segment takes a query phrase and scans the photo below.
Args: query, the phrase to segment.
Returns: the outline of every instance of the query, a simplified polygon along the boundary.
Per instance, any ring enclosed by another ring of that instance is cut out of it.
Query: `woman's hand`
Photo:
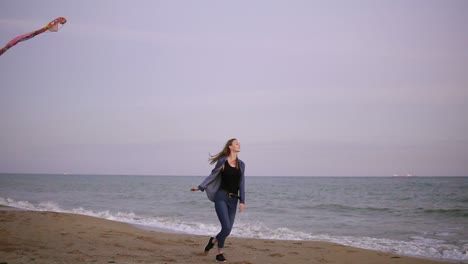
[[[239,206],[239,211],[240,213],[243,212],[244,208],[245,208],[245,204],[244,203],[240,203]]]
[[[199,190],[198,186],[194,187],[193,187],[189,190],[194,191],[198,191]]]

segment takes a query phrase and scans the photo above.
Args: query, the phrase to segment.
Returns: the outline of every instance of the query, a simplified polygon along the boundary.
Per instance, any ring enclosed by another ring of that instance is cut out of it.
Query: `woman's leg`
[[[231,198],[230,199],[228,209],[229,213],[230,223],[231,227],[230,225],[231,232],[232,230],[237,210],[237,199]]]
[[[219,220],[221,224],[221,230],[216,237],[216,241],[218,245],[218,250],[222,251],[226,237],[231,233],[232,227],[230,212],[230,208],[228,199],[230,198],[226,194],[222,192],[218,192],[215,197],[215,209]],[[235,215],[235,210],[234,213]]]

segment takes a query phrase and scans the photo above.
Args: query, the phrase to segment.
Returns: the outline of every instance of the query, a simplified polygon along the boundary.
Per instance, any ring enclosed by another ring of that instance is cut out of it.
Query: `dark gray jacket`
[[[222,169],[227,157],[221,157],[217,162],[214,168],[211,173],[198,187],[201,191],[205,191],[209,199],[214,203],[214,199],[216,192],[220,189],[222,179],[221,174]],[[239,187],[240,187],[239,192],[240,203],[245,203],[245,178],[244,174],[245,170],[245,166],[244,162],[239,159],[239,164],[241,175]]]

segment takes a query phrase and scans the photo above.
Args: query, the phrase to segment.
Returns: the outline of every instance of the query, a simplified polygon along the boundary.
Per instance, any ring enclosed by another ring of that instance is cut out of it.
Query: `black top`
[[[224,165],[224,168],[221,174],[222,178],[222,182],[220,188],[230,193],[238,194],[240,182],[241,174],[239,169],[235,167],[231,167],[228,161],[227,159]]]

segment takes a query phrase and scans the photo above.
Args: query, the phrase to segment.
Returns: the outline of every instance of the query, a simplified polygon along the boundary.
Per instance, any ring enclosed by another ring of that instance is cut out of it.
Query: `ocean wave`
[[[160,229],[170,230],[175,232],[179,232],[195,234],[206,234],[206,231],[216,232],[218,228],[214,225],[208,225],[201,223],[193,223],[181,221],[175,218],[163,217],[150,217],[137,215],[133,212],[110,212],[109,210],[99,211],[94,211],[80,207],[67,210],[60,207],[57,203],[49,201],[34,204],[27,201],[16,201],[12,199],[0,197],[0,205],[3,205],[33,211],[47,211],[65,213],[70,213],[91,216],[109,220],[122,222],[150,227]],[[204,230],[203,232],[199,230]]]
[[[453,217],[468,217],[468,210],[464,209],[424,209],[420,208],[418,209],[424,212],[424,213],[431,214],[445,215]]]
[[[452,245],[448,245],[445,241],[420,237],[413,237],[411,241],[400,241],[382,238],[341,236],[325,234],[313,234],[294,230],[284,227],[276,228],[272,228],[261,222],[249,220],[248,215],[244,214],[243,216],[239,216],[234,229],[232,235],[237,237],[284,240],[295,240],[326,241],[354,247],[419,257],[450,260],[464,261],[468,261],[468,256],[465,249]],[[27,210],[40,211],[48,211],[78,214],[92,216],[105,219],[139,225],[151,228],[161,229],[198,235],[216,234],[219,230],[219,225],[196,222],[183,221],[175,218],[167,217],[154,217],[139,215],[132,212],[111,212],[107,210],[103,211],[94,211],[80,207],[67,210],[62,208],[57,203],[50,201],[41,202],[36,204],[26,201],[18,201],[8,198],[4,198],[0,197],[0,205],[3,205]]]
[[[352,212],[359,211],[365,211],[386,212],[390,212],[394,210],[389,208],[368,207],[357,207],[338,204],[320,204],[318,205],[309,205],[301,206],[297,207],[300,209],[311,210],[320,210],[341,211],[354,211]]]

